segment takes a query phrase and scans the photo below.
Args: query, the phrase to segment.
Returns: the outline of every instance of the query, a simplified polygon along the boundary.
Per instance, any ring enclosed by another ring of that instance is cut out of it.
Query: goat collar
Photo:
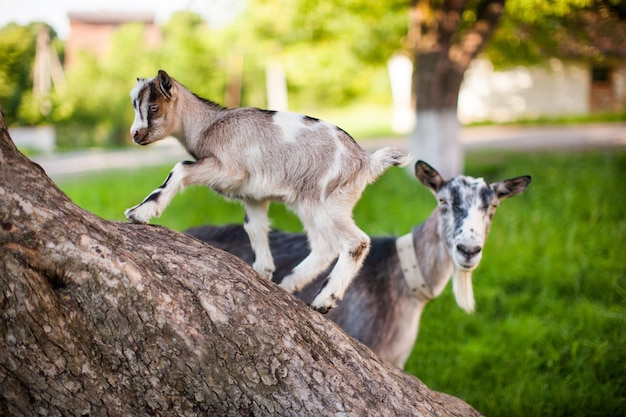
[[[435,298],[431,287],[425,281],[420,269],[415,250],[413,233],[409,233],[396,239],[396,248],[398,255],[402,272],[412,294],[419,300],[424,302]]]

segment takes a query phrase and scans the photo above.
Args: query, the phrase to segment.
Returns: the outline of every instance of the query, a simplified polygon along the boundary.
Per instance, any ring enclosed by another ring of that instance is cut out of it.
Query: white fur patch
[[[340,175],[342,167],[342,163],[346,158],[346,150],[344,145],[340,142],[336,140],[337,148],[335,151],[334,159],[325,175],[319,179],[318,184],[324,189],[327,187],[330,181]]]
[[[284,142],[293,142],[297,141],[298,136],[301,130],[306,127],[302,120],[303,116],[299,114],[288,112],[278,112],[274,114],[273,119],[274,124],[278,126],[282,130],[283,138]]]
[[[154,79],[152,78],[140,78],[135,86],[130,92],[130,96],[132,100],[139,99],[138,95],[142,88],[152,80]]]
[[[148,104],[147,100],[139,96],[141,92],[145,85],[149,83],[153,79],[142,79],[144,78],[138,80],[138,81],[134,88],[131,90],[130,95],[133,104],[134,112],[134,119],[130,131],[132,136],[134,132],[139,130],[143,128],[147,128],[147,110]]]

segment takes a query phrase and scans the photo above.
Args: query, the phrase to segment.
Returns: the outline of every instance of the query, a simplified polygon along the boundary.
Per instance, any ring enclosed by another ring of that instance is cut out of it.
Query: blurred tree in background
[[[472,60],[486,47],[494,34],[496,39],[487,55],[499,66],[535,64],[549,56],[588,58],[598,59],[613,52],[615,47],[621,50],[622,57],[626,55],[626,32],[624,28],[626,7],[620,0],[412,0],[408,45],[413,55],[414,67],[413,89],[416,100],[416,127],[411,139],[411,151],[433,164],[445,176],[454,176],[463,172],[464,152],[458,137],[457,103],[463,77]]]
[[[66,74],[67,90],[59,96],[58,106],[67,106],[67,113],[57,123],[57,139],[59,147],[70,148],[89,146],[118,146],[124,144],[127,136],[128,127],[132,121],[132,114],[128,112],[129,102],[128,94],[134,79],[130,74],[141,75],[141,69],[149,65],[145,57],[151,53],[142,46],[142,27],[138,24],[130,24],[122,27],[114,35],[108,55],[99,60],[89,53],[82,53],[73,68]]]
[[[199,15],[191,12],[178,12],[173,15],[163,30],[164,41],[162,46],[157,50],[149,66],[145,66],[143,72],[138,73],[137,76],[148,77],[156,76],[157,70],[161,68],[166,69],[173,77],[178,79],[195,93],[202,97],[211,98],[216,101],[221,102],[225,86],[226,74],[224,70],[224,59],[229,48],[229,44],[223,41],[224,36],[220,31],[209,28]],[[131,82],[134,86],[135,79],[131,77]]]
[[[472,60],[481,52],[498,26],[503,13],[505,0],[412,0],[411,5],[408,44],[414,61],[413,90],[416,101],[416,123],[414,132],[411,138],[411,152],[437,167],[444,177],[452,177],[463,173],[464,153],[458,137],[457,101],[463,77]]]
[[[402,40],[407,34],[407,4],[405,0],[393,0],[382,2],[369,2],[362,0],[349,0],[338,2],[318,2],[311,0],[249,0],[245,24],[252,29],[245,34],[263,51],[265,58],[277,60],[284,66],[290,94],[290,104],[299,109],[311,109],[319,106],[334,107],[345,105],[360,97],[367,96],[371,100],[390,104],[390,96],[386,70],[387,61],[394,53],[402,48]]]
[[[626,2],[618,0],[507,0],[505,12],[500,27],[495,33],[485,51],[489,60],[498,68],[508,68],[518,65],[529,65],[540,64],[546,57],[557,56],[583,57],[597,61],[601,61],[618,52],[622,53],[626,52]]]
[[[63,93],[54,96],[53,112],[45,121],[56,123],[58,144],[65,149],[86,146],[117,146],[129,143],[128,127],[133,120],[128,94],[138,76],[154,76],[159,68],[166,69],[198,95],[224,104],[227,87],[233,76],[229,61],[240,59],[239,78],[240,90],[237,105],[267,106],[265,75],[268,58],[275,57],[283,64],[287,77],[290,101],[294,109],[302,110],[344,106],[362,97],[387,105],[391,101],[386,70],[386,59],[401,46],[401,39],[406,33],[406,2],[399,0],[386,4],[364,5],[362,0],[352,0],[340,5],[315,3],[309,0],[283,0],[276,2],[250,0],[246,11],[227,26],[218,30],[210,27],[196,14],[188,12],[175,13],[163,28],[163,44],[156,49],[148,51],[142,41],[140,24],[126,25],[115,33],[108,55],[99,59],[85,52],[66,75],[67,87]],[[15,54],[22,66],[19,70],[6,66],[0,68],[0,74],[20,74],[21,79],[6,88],[15,98],[23,98],[31,86],[35,33],[25,47],[7,37],[12,47],[2,45],[2,52],[21,46]],[[9,94],[0,98],[8,119],[13,124],[30,124],[8,106]]]
[[[100,60],[87,53],[83,53],[75,67],[67,74],[68,90],[62,98],[73,109],[71,113],[58,122],[58,142],[61,147],[100,146],[119,146],[130,143],[129,128],[132,122],[133,114],[130,104],[129,93],[137,77],[154,77],[159,68],[165,68],[199,95],[211,97],[224,88],[224,73],[217,58],[220,54],[215,38],[198,15],[182,11],[173,15],[163,30],[163,44],[157,49],[146,49],[143,40],[143,27],[139,24],[124,25],[114,35],[109,53]]]
[[[66,75],[67,84],[64,91],[52,93],[52,112],[43,116],[31,92],[37,25],[20,26],[12,24],[0,29],[0,101],[9,122],[20,125],[56,123],[58,144],[64,148],[87,146],[118,146],[131,142],[127,131],[133,119],[128,94],[138,76],[152,77],[160,67],[165,69],[199,95],[227,105],[267,107],[266,70],[270,62],[279,63],[286,76],[290,109],[308,113],[366,102],[386,106],[392,104],[386,63],[397,51],[405,51],[415,62],[414,91],[418,119],[425,114],[414,135],[414,142],[434,141],[440,149],[452,150],[457,139],[456,109],[458,93],[465,70],[473,58],[484,49],[493,33],[487,55],[498,66],[534,64],[548,55],[574,48],[602,57],[605,50],[597,47],[597,43],[612,36],[610,22],[624,22],[626,6],[617,0],[427,0],[372,2],[361,0],[346,0],[320,3],[312,0],[248,0],[246,10],[223,28],[212,28],[198,15],[188,12],[174,13],[163,29],[163,43],[157,48],[150,49],[143,43],[140,24],[125,25],[115,35],[108,55],[98,59],[86,52]],[[62,54],[61,43],[52,32],[53,45]],[[438,159],[420,151],[421,155],[439,167]],[[427,119],[433,115],[446,114],[440,121]]]
[[[42,114],[39,110],[40,104],[33,94],[33,66],[35,59],[37,35],[41,27],[49,29],[52,46],[62,55],[62,46],[53,29],[45,23],[35,22],[24,26],[9,24],[0,29],[0,103],[7,119],[11,120],[16,124],[33,125],[53,121],[52,114]]]

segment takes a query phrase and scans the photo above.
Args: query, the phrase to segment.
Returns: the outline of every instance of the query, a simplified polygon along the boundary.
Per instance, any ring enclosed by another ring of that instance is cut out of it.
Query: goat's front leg
[[[176,164],[162,185],[147,196],[142,203],[125,211],[125,215],[130,221],[138,223],[147,223],[151,218],[160,216],[163,211],[171,201],[177,192],[190,185],[205,185],[218,192],[227,193],[236,193],[236,190],[244,184],[247,179],[247,172],[234,164],[227,166],[214,157],[200,159],[196,162],[184,161]]]
[[[192,167],[195,163],[190,161],[184,161],[176,164],[165,180],[162,185],[153,191],[139,204],[125,211],[125,215],[127,219],[135,223],[148,223],[152,217],[159,217],[178,191],[184,188],[184,180],[186,176],[187,167]]]
[[[269,200],[263,201],[259,201],[245,200],[244,202],[246,213],[246,219],[244,224],[244,228],[248,235],[252,249],[255,255],[255,260],[253,264],[253,268],[262,275],[271,280],[275,267],[269,244],[269,238],[268,238],[270,227],[267,215],[270,203]]]

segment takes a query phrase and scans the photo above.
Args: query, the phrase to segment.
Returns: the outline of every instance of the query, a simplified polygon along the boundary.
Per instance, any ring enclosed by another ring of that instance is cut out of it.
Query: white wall
[[[18,148],[35,150],[45,152],[51,152],[55,150],[56,137],[54,127],[49,125],[43,125],[45,126],[27,127],[21,127],[9,128],[9,133],[14,143]]]
[[[622,63],[615,66],[613,74],[613,84],[615,96],[623,103],[626,103],[626,63]]]
[[[488,121],[504,122],[524,118],[533,118],[541,116],[550,116],[584,114],[589,112],[590,70],[589,64],[575,61],[564,61],[552,57],[545,65],[532,67],[519,67],[505,71],[494,71],[492,64],[485,59],[476,59],[467,70],[460,90],[458,106],[458,116],[461,123]]]

